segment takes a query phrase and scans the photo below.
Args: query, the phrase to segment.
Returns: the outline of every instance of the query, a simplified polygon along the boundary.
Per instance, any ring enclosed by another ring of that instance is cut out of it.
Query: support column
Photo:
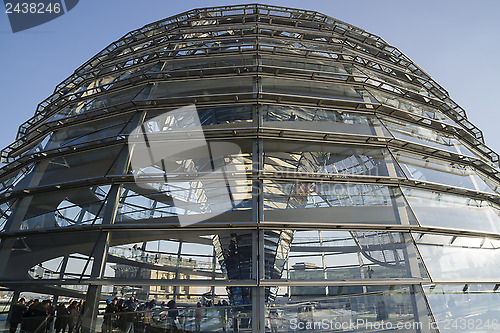
[[[256,249],[257,249],[256,253],[257,255],[255,261],[257,270],[255,275],[257,280],[257,286],[252,288],[252,333],[265,332],[265,287],[260,285],[260,281],[265,278],[265,263],[264,240],[264,230],[257,230],[254,234],[256,239],[253,243],[257,245]]]
[[[99,302],[101,293],[102,286],[91,284],[88,289],[85,304],[85,309],[82,321],[82,333],[92,333],[96,331],[96,323],[97,319]],[[94,259],[91,274],[90,276],[92,280],[98,280],[103,278],[105,269],[109,247],[109,243],[111,236],[111,232],[103,232],[99,237],[96,244],[93,255]],[[108,196],[108,201],[105,208],[103,219],[103,224],[114,224],[118,208],[118,203],[123,185],[113,185]]]
[[[65,271],[66,270],[69,259],[69,255],[65,255],[63,259],[61,264],[61,268],[59,274],[59,280],[63,280]],[[59,298],[59,294],[54,294],[53,303],[54,306],[57,306],[57,303]],[[81,215],[83,215],[82,213]]]
[[[92,333],[96,332],[96,325],[98,313],[98,308],[101,295],[102,286],[90,284],[87,293],[85,304],[85,309],[82,320],[82,333]],[[94,259],[92,269],[90,276],[90,280],[99,280],[103,278],[105,270],[109,248],[109,244],[112,232],[106,231],[100,234],[95,246],[92,254]],[[120,198],[123,188],[123,184],[113,184],[108,194],[103,213],[102,225],[109,225],[114,224],[118,210]],[[126,174],[129,169],[131,157],[134,149],[129,150],[125,145],[118,158],[116,171],[117,173]],[[146,114],[146,112],[136,114],[129,124],[130,127],[134,127],[143,124]],[[128,128],[130,132],[135,128]]]
[[[20,290],[15,290],[13,293],[12,298],[10,304],[9,311],[6,322],[10,323],[11,313],[12,315],[12,310],[15,304],[18,302],[21,292]]]

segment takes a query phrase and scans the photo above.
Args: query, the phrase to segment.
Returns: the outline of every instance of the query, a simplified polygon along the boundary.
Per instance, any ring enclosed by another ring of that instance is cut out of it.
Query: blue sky
[[[413,1],[391,0],[333,0],[285,1],[281,0],[265,1],[261,3],[315,10],[360,27],[383,38],[403,52],[447,90],[453,99],[467,111],[468,118],[484,132],[487,145],[500,153],[500,107],[497,99],[500,95],[500,64],[498,60],[500,52],[500,19],[500,1],[492,0],[459,1],[443,0],[438,1],[426,0]],[[79,4],[67,14],[41,26],[15,34],[11,32],[7,17],[3,9],[0,13],[0,147],[4,147],[13,141],[19,125],[33,115],[36,106],[53,92],[54,87],[70,75],[79,66],[113,41],[130,31],[147,24],[196,7],[214,6],[244,3],[251,1],[153,0],[80,0]]]

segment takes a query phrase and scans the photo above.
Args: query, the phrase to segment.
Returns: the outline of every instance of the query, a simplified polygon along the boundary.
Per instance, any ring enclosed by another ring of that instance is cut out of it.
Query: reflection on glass
[[[476,239],[472,238],[468,240],[462,238],[458,243],[450,245],[429,245],[418,242],[418,247],[424,261],[433,281],[448,280],[469,281],[486,280],[495,282],[500,274],[500,249],[496,248],[476,248],[472,247],[476,241],[483,241],[483,239]]]
[[[336,223],[387,224],[415,224],[414,217],[403,202],[402,196],[398,189],[382,185],[319,182],[302,182],[264,181],[263,191],[264,195],[264,218],[268,221],[279,221],[311,223],[317,222]],[[289,209],[294,209],[293,215],[283,210]],[[394,208],[398,206],[403,209],[398,210]],[[307,208],[317,208],[311,211]]]
[[[432,191],[403,187],[403,193],[416,217],[419,223],[423,226],[449,228],[473,231],[478,231],[496,233],[500,232],[500,209],[493,204],[483,200],[448,194]]]
[[[19,190],[27,188],[70,182],[101,177],[108,175],[115,174],[117,165],[117,157],[123,146],[110,146],[103,148],[95,149],[72,154],[67,154],[63,156],[58,156],[45,160],[39,161],[30,173],[25,176],[15,187],[14,190]],[[37,179],[33,183],[31,179]]]
[[[172,98],[192,96],[222,94],[241,93],[251,93],[253,90],[253,77],[235,77],[233,78],[203,79],[203,80],[176,81],[164,82],[155,83],[144,88],[134,99],[134,101],[153,100],[167,98]]]
[[[268,127],[291,128],[295,128],[336,133],[343,133],[351,135],[362,135],[391,137],[388,131],[384,128],[376,117],[364,114],[358,114],[350,112],[297,106],[263,105],[260,109],[263,119],[263,126]]]
[[[354,148],[342,146],[284,143],[269,141],[264,141],[264,171],[287,172],[358,175],[403,177],[403,174],[397,165],[393,160],[388,150],[372,148],[373,149]]]
[[[5,203],[0,204],[0,231],[5,231],[4,229],[7,221],[12,213],[12,209],[16,203],[16,200],[12,200],[11,202]]]
[[[238,305],[232,304],[225,288],[201,284],[195,285],[169,284],[168,283],[149,286],[143,286],[149,291],[155,292],[158,296],[141,297],[142,288],[134,285],[114,285],[109,287],[102,294],[106,297],[112,299],[116,297],[119,303],[126,303],[131,295],[135,296],[136,300],[134,305],[137,309],[132,313],[122,313],[111,315],[110,319],[113,323],[125,325],[127,320],[131,320],[135,327],[148,329],[153,332],[252,332],[252,304]],[[127,314],[132,315],[132,319],[128,319]],[[235,286],[231,289],[243,288]]]
[[[269,319],[266,328],[272,332],[293,332],[297,331],[320,332],[386,332],[390,331],[414,333],[437,333],[432,324],[432,319],[429,313],[421,288],[417,286],[340,286],[336,287],[328,286],[324,287],[296,286],[289,288],[280,288],[279,296],[274,304],[268,304],[266,308]]]
[[[423,95],[429,97],[430,95],[426,89],[420,85],[418,86],[414,84],[410,83],[399,78],[395,75],[391,77],[391,76],[387,75],[383,75],[378,72],[374,70],[369,69],[365,67],[360,67],[360,70],[365,73],[369,77],[377,80],[381,82],[375,81],[375,85],[378,86],[383,82],[387,83],[393,87],[383,87],[387,89],[396,87],[400,87],[418,94]]]
[[[128,244],[110,247],[107,261],[110,265],[110,269],[107,270],[107,277],[123,279],[165,279],[169,280],[178,279],[198,280],[217,279],[222,279],[225,277],[218,262],[214,258],[214,247],[211,243],[211,235],[199,239],[199,243],[187,242],[180,240],[163,240],[143,242],[135,244]],[[153,298],[159,295],[150,293]]]
[[[145,121],[144,126],[145,132],[151,133],[189,129],[189,127],[200,126],[218,125],[238,123],[240,125],[243,123],[252,123],[252,110],[251,106],[240,106],[238,107],[225,107],[203,108],[197,108],[197,113],[193,114],[189,113],[184,113],[182,119],[178,114],[176,115],[163,110],[161,114],[156,115],[153,113],[149,113],[147,118],[152,118]],[[198,119],[192,118],[196,114],[198,115]]]
[[[92,260],[89,256],[77,253],[58,257],[43,262],[29,269],[28,274],[34,279],[76,279],[89,278],[92,267]],[[86,285],[79,285],[77,286],[72,286],[69,288],[77,291],[85,291],[87,287]]]
[[[106,201],[106,196],[111,186],[105,185],[69,191],[56,191],[34,196],[23,218],[25,218],[20,227],[21,230],[26,230],[52,228],[67,227],[92,224],[101,224],[103,216],[102,206]]]
[[[24,168],[17,172],[11,173],[7,173],[1,178],[0,191],[0,195],[4,196],[8,195],[11,190],[16,187],[18,183],[22,181],[26,176],[31,174],[36,165],[35,163],[31,163]]]
[[[427,117],[433,119],[438,120],[451,125],[458,126],[450,119],[438,110],[423,104],[400,97],[402,96],[397,96],[382,92],[378,90],[369,88],[368,90],[380,103],[396,108],[415,114]]]
[[[318,231],[295,231],[282,278],[290,280],[315,280],[344,281],[377,279],[378,280],[400,278],[407,278],[426,279],[427,275],[409,234],[384,232],[338,231],[320,230]]]
[[[500,319],[500,293],[495,291],[495,285],[466,285],[462,284],[454,285],[443,285],[439,284],[424,287],[425,294],[433,315],[438,327],[439,332],[462,333],[497,333],[500,328],[499,317]]]
[[[437,132],[437,131],[417,125],[406,122],[402,122],[397,120],[382,116],[380,118],[386,127],[391,133],[396,138],[445,150],[453,153],[475,157],[473,153],[452,135]]]
[[[202,181],[197,180],[181,182],[174,181],[166,182],[160,182],[153,180],[147,182],[148,188],[130,183],[124,191],[121,198],[117,215],[117,221],[128,222],[136,220],[144,220],[182,215],[208,214],[211,213],[222,213],[229,210],[237,211],[242,210],[249,210],[252,208],[251,196],[251,185],[250,181],[242,180],[238,184],[231,187],[233,191],[231,199],[232,207],[228,207],[227,196],[228,188],[221,188],[220,184],[208,180]],[[183,205],[174,205],[174,199],[183,202]],[[214,194],[220,192],[220,197]]]
[[[196,69],[203,69],[205,70],[214,68],[220,68],[244,66],[251,66],[257,64],[256,58],[243,55],[236,57],[228,56],[222,57],[216,57],[192,59],[187,60],[179,59],[158,62],[154,67],[147,71],[148,74],[165,74],[175,75],[174,71],[184,71]]]
[[[393,154],[408,178],[411,179],[432,182],[447,185],[465,188],[472,190],[495,193],[475,171],[472,167],[454,162],[450,162],[429,157],[424,157],[399,150],[393,150]]]
[[[365,75],[353,66],[348,64],[327,62],[316,59],[307,59],[307,62],[300,59],[295,59],[291,60],[287,58],[273,57],[262,56],[261,61],[262,65],[267,66],[279,67],[279,73],[282,74],[291,72],[304,75],[308,75],[306,71],[315,72],[315,77],[323,77],[346,81],[353,75],[360,77],[361,76],[365,77]],[[282,34],[285,34],[289,32],[283,31]],[[295,69],[301,70],[299,72]]]
[[[296,80],[292,79],[266,77],[262,77],[262,91],[264,92],[282,94],[288,94],[324,98],[328,98],[349,101],[376,103],[378,102],[365,90],[353,88],[352,86],[338,84],[329,82]]]

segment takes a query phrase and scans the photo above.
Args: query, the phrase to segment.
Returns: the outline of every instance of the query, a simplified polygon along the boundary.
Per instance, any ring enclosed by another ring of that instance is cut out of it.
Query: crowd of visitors
[[[84,310],[84,302],[73,300],[68,303],[68,307],[63,303],[59,303],[55,308],[50,300],[45,300],[41,301],[38,299],[31,300],[27,302],[23,297],[13,307],[9,318],[10,326],[10,333],[15,333],[19,326],[22,333],[37,333],[48,332],[54,330],[56,333],[65,332],[71,333],[80,331],[82,314]]]
[[[185,327],[188,321],[196,332],[200,332],[202,321],[206,317],[207,309],[213,307],[219,307],[214,309],[223,332],[226,332],[229,312],[229,305],[226,299],[215,304],[210,299],[202,305],[199,301],[195,307],[182,308],[182,312],[180,313],[175,300],[172,300],[158,304],[155,300],[140,302],[132,296],[127,300],[115,298],[107,300],[103,313],[103,319],[101,329],[101,333],[111,333],[115,331],[126,333],[150,333],[154,313],[158,316],[155,320],[164,323],[163,327],[166,331],[175,332]],[[10,316],[10,333],[16,333],[19,328],[21,333],[45,333],[49,332],[62,333],[80,333],[82,328],[82,321],[85,308],[85,304],[82,300],[78,301],[60,302],[55,307],[49,299],[41,301],[37,299],[27,301],[22,297],[12,308]]]

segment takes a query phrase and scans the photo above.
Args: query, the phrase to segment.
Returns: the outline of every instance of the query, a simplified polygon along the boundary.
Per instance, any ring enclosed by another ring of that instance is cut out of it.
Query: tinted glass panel
[[[281,288],[275,303],[266,305],[269,312],[269,329],[273,332],[292,332],[297,331],[320,332],[386,332],[390,331],[414,333],[434,333],[438,332],[431,325],[432,319],[429,313],[425,299],[419,286],[296,286],[288,288]]]
[[[264,170],[268,171],[283,172],[313,173],[332,174],[342,174],[376,176],[391,176],[403,177],[403,174],[396,163],[395,164],[388,150],[380,149],[368,149],[329,145],[304,144],[286,143],[275,141],[264,141]]]
[[[454,162],[449,162],[428,157],[424,157],[407,152],[394,150],[393,153],[396,159],[399,163],[404,173],[411,179],[419,180],[465,188],[472,190],[495,193],[475,171],[472,167]]]
[[[483,239],[468,239],[462,238],[460,241],[449,244],[441,245],[428,245],[418,241],[418,247],[424,261],[433,281],[447,280],[470,281],[482,280],[491,281],[495,281],[500,274],[500,249],[496,248],[474,248],[478,240],[483,242]]]
[[[394,137],[411,142],[425,145],[463,155],[475,157],[475,156],[472,152],[453,136],[443,133],[438,132],[434,130],[413,124],[400,121],[381,116],[382,121],[386,127]]]
[[[500,210],[494,205],[485,201],[476,199],[437,192],[403,187],[402,190],[412,210],[415,214],[419,223],[423,226],[448,228],[496,233],[500,232]]]
[[[264,218],[268,221],[280,221],[310,223],[319,222],[377,224],[415,224],[414,217],[408,209],[404,208],[405,204],[398,189],[382,185],[354,184],[345,183],[307,182],[288,182],[264,181]],[[294,209],[293,214],[285,211],[290,209]],[[398,213],[397,206],[403,207]]]
[[[298,231],[294,232],[284,271],[281,278],[289,280],[326,280],[330,281],[377,280],[400,278],[426,279],[427,275],[411,238],[408,234],[381,232],[358,232],[321,230],[309,231]]]
[[[263,122],[263,126],[267,127],[290,128],[338,133],[344,133],[350,135],[362,135],[392,137],[388,131],[383,127],[378,119],[371,115],[324,109],[294,106],[268,105],[263,105],[260,109],[262,114]]]
[[[427,286],[423,289],[440,332],[494,333],[498,332],[500,328],[499,320],[500,316],[500,293],[494,291],[495,285],[438,285],[434,286]]]

